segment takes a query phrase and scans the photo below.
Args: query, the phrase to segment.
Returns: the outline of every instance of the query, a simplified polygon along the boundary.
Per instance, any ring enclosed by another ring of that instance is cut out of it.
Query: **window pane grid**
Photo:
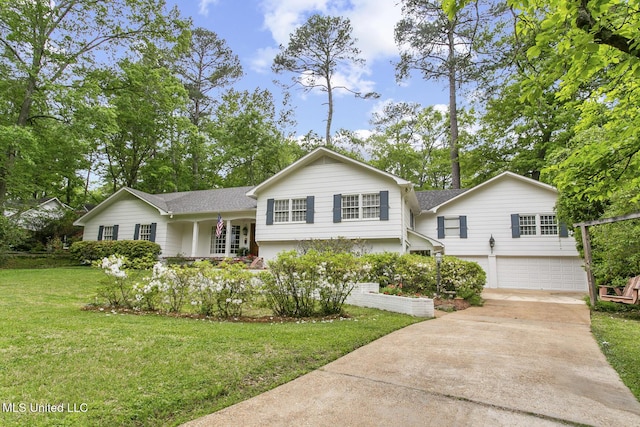
[[[289,200],[287,199],[285,200],[274,200],[274,222],[289,222]]]
[[[216,237],[216,226],[212,226],[212,237],[210,251],[211,254],[224,254],[226,249],[226,230],[224,227],[220,236],[221,237]]]
[[[231,229],[231,239],[230,252],[231,256],[232,256],[238,253],[240,246],[240,226],[238,225],[233,225]]]
[[[103,234],[102,239],[106,241],[110,241],[113,240],[113,226],[104,226],[103,230]]]
[[[536,235],[536,215],[520,215],[519,219],[520,235]]]
[[[556,216],[552,214],[553,215],[540,215],[540,225],[541,235],[558,235],[558,227],[556,219]]]
[[[346,195],[342,197],[342,219],[359,219],[359,195]]]
[[[363,218],[380,218],[380,194],[362,194],[363,206]]]
[[[292,221],[306,221],[306,199],[292,199]]]
[[[151,225],[149,224],[142,224],[140,225],[139,236],[139,240],[150,240],[151,232]]]

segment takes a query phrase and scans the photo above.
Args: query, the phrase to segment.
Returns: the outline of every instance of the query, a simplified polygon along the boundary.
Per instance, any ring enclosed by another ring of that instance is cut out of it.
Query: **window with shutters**
[[[107,241],[115,240],[114,239],[114,227],[112,226],[104,226],[102,236],[102,240]]]
[[[140,225],[139,234],[139,240],[147,240],[147,241],[151,240],[151,224],[142,224]]]
[[[536,219],[536,215],[520,215],[519,219],[520,235],[524,236],[531,235],[537,235]]]
[[[278,199],[274,200],[273,215],[273,223],[299,222],[305,222],[307,217],[307,198],[296,198],[294,199]]]
[[[445,237],[460,237],[460,219],[459,215],[454,217],[445,217],[444,221],[445,233]]]
[[[381,208],[380,193],[368,193],[366,194],[360,194],[342,195],[341,202],[341,219],[345,220],[368,219],[379,219],[380,217]]]
[[[528,236],[554,236],[567,237],[568,234],[565,226],[562,227],[562,233],[556,215],[547,213],[548,214],[513,214],[512,217],[513,237]]]

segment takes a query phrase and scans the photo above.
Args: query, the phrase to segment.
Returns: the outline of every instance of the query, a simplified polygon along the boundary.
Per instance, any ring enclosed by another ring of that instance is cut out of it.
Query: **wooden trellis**
[[[590,237],[588,229],[591,226],[606,224],[640,218],[640,212],[620,216],[607,218],[597,220],[589,221],[573,224],[574,227],[580,227],[582,236],[584,255],[589,290],[590,300],[592,306],[595,304],[598,293],[596,287],[594,278],[591,267],[592,263],[592,258]]]

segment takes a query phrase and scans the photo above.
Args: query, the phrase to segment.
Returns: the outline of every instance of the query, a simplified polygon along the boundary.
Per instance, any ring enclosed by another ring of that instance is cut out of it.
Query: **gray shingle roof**
[[[132,193],[151,204],[167,212],[171,212],[175,214],[181,214],[211,212],[229,212],[236,211],[251,210],[256,208],[256,200],[245,195],[252,187],[248,186],[245,187],[239,187],[205,190],[170,193],[158,194],[151,194],[132,189],[128,189]]]
[[[467,189],[451,189],[447,190],[436,190],[416,191],[417,198],[420,205],[421,211],[425,211],[437,206],[467,191]]]

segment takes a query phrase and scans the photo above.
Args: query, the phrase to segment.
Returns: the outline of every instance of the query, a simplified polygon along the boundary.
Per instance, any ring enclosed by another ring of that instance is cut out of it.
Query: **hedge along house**
[[[145,239],[159,243],[164,257],[183,255],[197,258],[234,256],[243,248],[267,260],[272,259],[281,251],[295,249],[301,240],[346,238],[365,241],[367,251],[428,254],[440,252],[479,262],[487,273],[489,287],[586,290],[586,278],[573,240],[557,222],[553,213],[557,192],[553,187],[507,172],[470,190],[415,191],[412,183],[322,147],[313,151],[257,186],[161,194],[150,194],[128,188],[121,189],[77,221],[76,225],[84,226],[84,240]],[[219,216],[222,222],[221,235],[215,236]],[[493,235],[494,247],[488,244]]]

